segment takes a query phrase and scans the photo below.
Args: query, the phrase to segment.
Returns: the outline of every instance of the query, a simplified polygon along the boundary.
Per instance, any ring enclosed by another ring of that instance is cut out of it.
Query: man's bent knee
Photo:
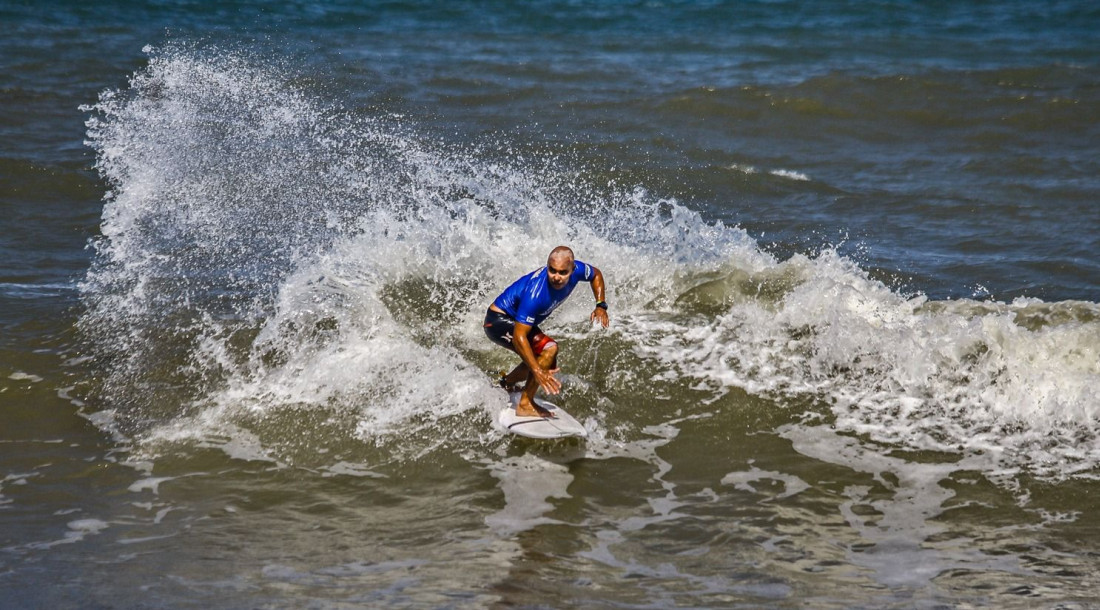
[[[534,337],[531,343],[532,350],[536,357],[540,356],[549,349],[554,349],[556,354],[557,344],[553,339],[541,332]]]
[[[546,361],[555,362],[558,349],[556,342],[551,342],[544,347],[539,356],[540,361]]]
[[[557,367],[558,363],[558,343],[552,343],[543,348],[542,352],[539,356],[539,364],[544,367],[553,368]]]

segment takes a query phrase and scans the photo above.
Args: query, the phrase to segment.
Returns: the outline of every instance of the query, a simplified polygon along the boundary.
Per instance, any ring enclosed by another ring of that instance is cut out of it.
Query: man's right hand
[[[541,388],[550,394],[556,395],[560,393],[561,383],[555,376],[560,370],[560,368],[545,370],[540,368],[536,368],[533,373]]]

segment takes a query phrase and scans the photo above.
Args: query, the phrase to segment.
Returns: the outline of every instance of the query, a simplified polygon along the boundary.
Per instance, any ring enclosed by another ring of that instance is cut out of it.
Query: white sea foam
[[[159,488],[161,483],[175,479],[177,477],[148,477],[131,484],[128,490],[132,492],[151,491],[153,495],[159,495]]]
[[[775,499],[783,499],[797,494],[809,488],[809,484],[796,476],[773,471],[764,471],[754,466],[749,471],[733,472],[729,473],[720,481],[726,485],[732,485],[741,490],[753,492],[758,491],[752,484],[764,481],[777,481],[783,485],[783,492],[774,496]]]
[[[486,524],[500,535],[507,536],[544,524],[558,522],[545,515],[554,507],[548,502],[552,498],[569,498],[567,489],[573,478],[567,467],[530,455],[525,455],[506,459],[492,465],[491,470],[493,476],[500,480],[500,485],[506,505],[499,511],[486,517]]]
[[[798,181],[809,181],[810,179],[808,175],[804,173],[792,170],[780,169],[770,170],[769,174],[780,177]]]
[[[4,476],[0,481],[0,509],[8,508],[13,501],[5,496],[3,492],[5,486],[16,485],[27,485],[27,479],[31,477],[38,476],[38,473],[12,473]]]
[[[17,371],[9,375],[8,379],[19,381],[29,381],[33,383],[37,383],[42,382],[43,378],[37,375],[29,374],[21,371]]]
[[[33,542],[17,547],[9,547],[5,550],[19,551],[24,549],[43,550],[66,544],[73,544],[82,541],[87,537],[97,535],[110,526],[108,522],[94,518],[86,518],[71,521],[67,523],[68,529],[62,538],[48,541]]]
[[[883,442],[915,448],[964,453],[975,452],[999,456],[1002,469],[1025,467],[1044,476],[1057,477],[1092,471],[1100,461],[1100,440],[1095,422],[1100,408],[1100,361],[1096,356],[1100,340],[1100,307],[1090,303],[1048,305],[1032,300],[1009,304],[962,302],[930,303],[922,297],[904,297],[873,280],[849,260],[827,251],[815,260],[797,257],[781,264],[802,279],[777,300],[740,299],[718,315],[705,319],[641,315],[636,322],[653,338],[638,349],[684,376],[700,378],[717,391],[736,386],[761,395],[807,397],[827,403],[836,426]]]

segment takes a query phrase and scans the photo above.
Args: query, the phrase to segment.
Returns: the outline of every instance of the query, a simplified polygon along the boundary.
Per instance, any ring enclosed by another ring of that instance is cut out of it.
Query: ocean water
[[[0,0],[0,607],[264,607],[1091,607],[1100,593],[1100,517],[1092,514],[1100,483],[1100,9],[1087,2],[285,2],[58,2],[41,5]],[[563,242],[606,274],[612,327],[589,327],[590,298],[583,286],[543,327],[561,343],[562,404],[588,427],[587,440],[532,441],[503,434],[493,423],[506,398],[492,380],[516,358],[485,341],[479,322],[494,296]]]

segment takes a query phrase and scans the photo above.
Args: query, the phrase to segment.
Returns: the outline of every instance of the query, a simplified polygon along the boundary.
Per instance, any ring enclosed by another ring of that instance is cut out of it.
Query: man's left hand
[[[605,329],[609,324],[609,317],[607,311],[600,307],[596,307],[593,311],[590,317],[590,323],[594,322],[598,320]]]

